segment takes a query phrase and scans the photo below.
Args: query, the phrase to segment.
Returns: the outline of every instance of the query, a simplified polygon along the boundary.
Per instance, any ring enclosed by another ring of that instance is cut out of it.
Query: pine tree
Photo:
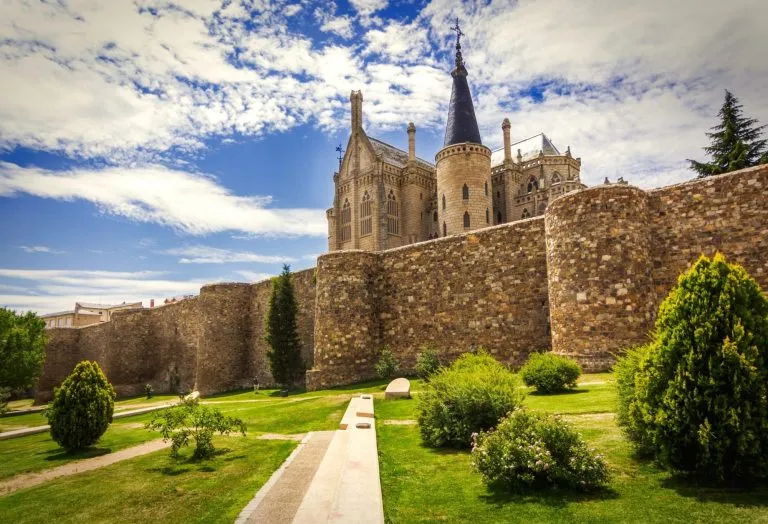
[[[293,386],[300,380],[305,370],[301,355],[301,345],[297,330],[297,306],[289,265],[284,265],[282,273],[272,280],[272,290],[266,322],[266,341],[269,345],[268,355],[272,376],[277,383],[284,386]]]
[[[762,131],[765,126],[757,126],[757,120],[743,116],[742,107],[737,98],[730,92],[726,90],[724,103],[719,112],[720,123],[712,128],[712,132],[706,133],[711,141],[711,145],[704,148],[705,152],[712,158],[711,162],[700,162],[689,159],[691,169],[697,172],[700,178],[720,174],[761,164],[768,163],[768,151],[766,147],[768,140],[762,138]]]

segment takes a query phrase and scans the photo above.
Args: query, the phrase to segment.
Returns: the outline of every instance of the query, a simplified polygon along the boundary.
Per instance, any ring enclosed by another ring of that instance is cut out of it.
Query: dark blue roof
[[[467,72],[458,54],[456,67],[452,73],[453,84],[444,140],[444,147],[454,144],[468,142],[482,144],[473,104],[471,93],[467,79]]]

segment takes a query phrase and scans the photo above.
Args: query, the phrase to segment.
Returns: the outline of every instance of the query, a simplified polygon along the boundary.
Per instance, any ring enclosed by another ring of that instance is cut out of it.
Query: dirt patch
[[[563,417],[566,419],[581,420],[607,421],[615,418],[615,413],[609,412],[605,412],[603,413],[597,413],[575,414],[571,414]]]
[[[121,450],[117,452],[78,461],[58,467],[34,473],[29,473],[17,475],[6,481],[0,483],[0,495],[6,495],[18,490],[35,486],[54,479],[100,468],[125,460],[137,457],[169,447],[172,443],[159,440],[154,440],[140,445]]]
[[[388,420],[383,420],[383,424],[386,425],[417,425],[417,421],[416,420],[406,419],[386,419]]]
[[[144,429],[145,426],[144,423],[122,423],[124,424],[119,424],[122,428],[129,429]]]
[[[301,441],[306,435],[306,433],[296,434],[285,434],[269,433],[265,433],[256,437],[261,440],[286,440]]]

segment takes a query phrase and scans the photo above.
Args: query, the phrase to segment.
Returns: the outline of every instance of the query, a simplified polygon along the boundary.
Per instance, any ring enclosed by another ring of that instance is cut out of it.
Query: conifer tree
[[[712,132],[706,133],[712,143],[703,149],[711,158],[711,162],[700,162],[689,159],[691,169],[697,172],[700,178],[720,174],[761,164],[768,163],[768,151],[766,147],[768,140],[762,138],[762,131],[765,126],[759,126],[756,119],[748,118],[743,115],[742,106],[734,95],[726,89],[724,102],[719,112],[720,123],[713,127]]]
[[[269,345],[268,355],[272,376],[277,383],[284,386],[293,386],[300,380],[305,370],[301,355],[301,345],[297,330],[297,305],[289,266],[284,264],[282,273],[272,280],[272,290],[269,303],[269,309],[266,321],[266,341]]]

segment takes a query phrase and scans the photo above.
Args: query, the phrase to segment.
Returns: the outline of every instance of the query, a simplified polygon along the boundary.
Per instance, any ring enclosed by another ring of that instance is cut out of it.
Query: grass
[[[204,523],[233,522],[241,510],[295,447],[297,443],[290,441],[263,441],[239,437],[216,437],[217,455],[211,460],[200,462],[188,460],[192,450],[185,450],[181,460],[170,459],[167,450],[125,461],[92,472],[62,478],[0,498],[0,514],[5,522],[24,523],[139,522],[199,522]]]
[[[512,495],[489,490],[472,468],[469,451],[437,450],[422,446],[418,426],[377,425],[381,478],[386,519],[390,523],[439,521],[452,522],[685,522],[768,522],[768,487],[745,491],[698,487],[634,456],[630,445],[616,425],[613,414],[615,399],[609,374],[584,376],[581,382],[609,382],[605,384],[589,384],[578,388],[581,392],[547,396],[529,394],[524,402],[532,408],[563,414],[593,447],[605,455],[610,465],[613,477],[608,489],[588,494],[564,490]],[[377,418],[400,418],[415,419],[415,400],[376,401]]]

